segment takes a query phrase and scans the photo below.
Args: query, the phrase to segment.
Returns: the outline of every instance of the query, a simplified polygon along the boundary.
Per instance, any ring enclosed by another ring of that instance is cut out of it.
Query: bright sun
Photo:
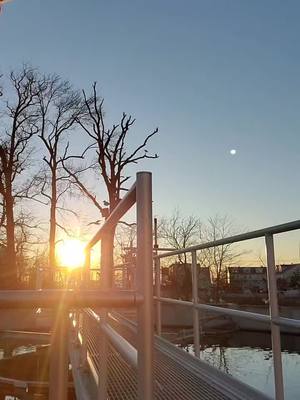
[[[57,245],[57,249],[58,263],[61,266],[69,268],[74,268],[83,267],[85,259],[85,254],[84,250],[85,246],[83,242],[73,239],[75,240],[65,240]]]

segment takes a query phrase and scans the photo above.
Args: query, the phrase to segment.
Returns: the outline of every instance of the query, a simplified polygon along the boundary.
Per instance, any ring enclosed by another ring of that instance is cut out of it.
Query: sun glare
[[[57,247],[58,263],[61,266],[73,269],[74,268],[83,267],[85,259],[85,254],[84,250],[85,246],[84,243],[79,240],[66,240],[60,243],[59,243]]]

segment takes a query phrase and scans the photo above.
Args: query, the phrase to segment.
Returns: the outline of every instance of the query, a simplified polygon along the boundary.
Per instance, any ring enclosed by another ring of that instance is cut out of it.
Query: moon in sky
[[[230,152],[231,155],[236,155],[237,152],[236,149],[231,149]]]

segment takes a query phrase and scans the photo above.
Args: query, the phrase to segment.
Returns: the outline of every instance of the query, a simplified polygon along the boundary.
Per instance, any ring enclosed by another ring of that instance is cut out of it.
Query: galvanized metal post
[[[86,287],[89,285],[90,277],[91,258],[91,250],[88,246],[85,251],[85,257],[84,274],[84,283]]]
[[[153,259],[152,204],[152,177],[150,172],[140,172],[137,174],[136,187],[137,228],[137,264],[136,275],[137,291],[144,296],[144,300],[141,306],[138,307],[138,368],[138,400],[153,400],[153,340]]]
[[[49,384],[49,400],[67,400],[68,394],[68,347],[67,343],[68,333],[68,316],[67,311],[63,308],[60,307],[55,310],[55,323],[51,334],[50,361]]]
[[[101,288],[107,290],[112,288],[113,280],[113,258],[111,252],[113,252],[112,239],[113,234],[114,230],[108,230],[103,233],[101,240]],[[100,335],[98,345],[100,357],[100,362],[98,378],[98,390],[97,399],[102,400],[107,399],[107,366],[108,344],[107,339],[104,335]],[[100,317],[103,322],[107,321],[106,320],[107,314],[107,310],[103,309],[100,313]]]
[[[197,260],[196,251],[191,251],[192,257],[192,285],[193,305],[194,303],[193,312],[193,322],[194,344],[195,357],[200,357],[200,335],[199,328],[200,330],[199,323],[199,310],[194,306],[198,304],[198,283],[197,264]]]
[[[97,400],[105,400],[108,398],[107,393],[107,366],[108,344],[107,339],[105,335],[106,334],[101,333],[100,328],[98,331],[98,346],[99,362],[98,381]],[[106,316],[106,311],[103,311],[100,313],[102,317],[102,320],[104,320]]]
[[[79,320],[80,322],[80,313],[78,309],[76,309],[73,313],[73,318],[72,322],[74,331],[74,343],[78,343],[78,339],[80,331]]]
[[[88,320],[84,312],[84,310],[82,310],[81,315],[81,320],[82,324],[81,329],[81,334],[82,340],[80,357],[81,357],[80,363],[81,361],[81,366],[84,370],[86,368],[87,364],[87,342],[88,328],[87,323],[88,325]]]
[[[161,274],[160,267],[160,259],[156,257],[155,262],[155,279],[156,299],[157,297],[156,304],[156,327],[157,335],[161,336],[161,304],[160,300],[161,290],[161,279],[160,272]]]
[[[37,290],[41,290],[43,286],[43,268],[41,267],[37,267],[36,272],[36,288]]]
[[[126,285],[127,279],[126,280],[127,275],[126,270],[127,272],[126,266],[123,265],[121,271],[121,287],[124,289],[128,288],[127,287],[127,283]],[[114,282],[115,284],[115,281]]]
[[[267,275],[268,281],[269,303],[269,310],[271,318],[271,336],[272,340],[273,360],[274,373],[275,389],[275,396],[276,400],[284,400],[284,389],[283,378],[282,363],[281,348],[280,327],[273,322],[273,319],[279,318],[279,311],[277,293],[277,286],[275,266],[274,243],[272,234],[267,234],[265,237],[266,250],[267,258]]]

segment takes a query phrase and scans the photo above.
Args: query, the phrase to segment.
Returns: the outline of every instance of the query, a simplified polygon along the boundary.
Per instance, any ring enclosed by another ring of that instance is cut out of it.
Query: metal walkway
[[[284,390],[281,352],[280,327],[286,326],[300,329],[300,321],[281,317],[279,313],[275,264],[275,256],[274,235],[300,229],[300,221],[296,221],[181,249],[158,254],[157,247],[153,248],[151,174],[145,172],[137,173],[136,182],[87,245],[86,252],[86,276],[90,273],[92,248],[101,241],[101,286],[104,294],[114,297],[118,307],[126,307],[124,300],[137,311],[136,326],[120,317],[116,318],[109,314],[109,310],[115,309],[111,298],[108,307],[102,305],[100,316],[90,309],[83,308],[75,318],[76,335],[79,339],[80,346],[76,348],[77,338],[73,339],[74,344],[70,346],[70,355],[72,362],[78,399],[118,400],[125,399],[151,400],[156,399],[180,399],[227,400],[268,399],[265,395],[208,365],[199,359],[200,348],[199,341],[200,323],[199,312],[210,312],[219,315],[236,316],[250,320],[268,322],[271,327],[275,391],[275,400],[284,400]],[[198,292],[197,252],[201,252],[210,248],[227,245],[263,237],[266,246],[269,311],[269,316],[206,304],[199,303]],[[107,240],[110,231],[134,204],[136,204],[137,236],[137,248],[135,266],[134,289],[126,290],[126,285],[120,290],[113,289],[114,269],[111,244]],[[193,324],[195,356],[188,354],[161,338],[162,328],[161,307],[162,303],[187,307],[193,314]],[[191,259],[192,301],[186,301],[162,297],[160,292],[161,284],[161,261],[169,257],[177,257],[183,253]],[[96,304],[83,306],[98,310]],[[155,296],[153,296],[153,279],[155,275]],[[154,325],[158,335],[154,337]],[[154,317],[154,306],[157,312]]]
[[[190,354],[178,348],[160,337],[155,336],[154,365],[154,400],[258,400],[271,399],[260,392],[211,366]],[[96,346],[104,340],[104,335],[100,329],[101,319],[97,320],[93,312],[87,311],[85,316],[89,329],[87,345],[87,366],[82,366],[80,353],[81,331],[78,337],[72,340],[69,348],[73,371],[75,371],[74,380],[77,399],[92,399],[97,398],[97,390],[101,376],[101,351]],[[127,362],[111,343],[109,343],[107,358],[107,399],[112,400],[137,400],[137,376],[135,368]],[[126,319],[119,314],[114,314],[109,317],[110,326],[131,344],[135,349],[137,344],[136,324]]]
[[[257,400],[269,398],[263,394],[210,366],[199,359],[200,348],[199,341],[200,323],[199,312],[207,312],[269,323],[271,327],[275,391],[275,400],[284,400],[284,389],[280,332],[282,326],[292,327],[300,333],[300,320],[281,317],[279,313],[275,264],[274,235],[300,229],[300,220],[174,251],[158,254],[157,247],[153,248],[152,211],[152,192],[151,173],[141,171],[137,176],[136,182],[108,217],[103,225],[86,246],[86,258],[83,279],[74,289],[0,291],[0,307],[4,309],[18,309],[52,308],[53,314],[49,367],[49,400],[68,400],[69,358],[71,362],[77,400],[124,400],[128,399],[147,400]],[[269,315],[260,314],[200,303],[198,296],[197,253],[207,249],[262,237],[266,245]],[[134,284],[130,290],[124,286],[120,289],[113,288],[113,276],[114,272],[112,235],[118,222],[133,205],[136,205],[137,235]],[[195,357],[162,339],[161,303],[184,306],[193,312],[193,324]],[[161,260],[184,253],[191,259],[192,301],[161,297]],[[101,288],[95,288],[90,280],[92,248],[101,241]],[[136,326],[111,310],[132,308],[137,311]],[[153,279],[155,275],[155,296],[153,296]],[[158,335],[154,337],[154,327]],[[70,329],[70,314],[72,325]]]

